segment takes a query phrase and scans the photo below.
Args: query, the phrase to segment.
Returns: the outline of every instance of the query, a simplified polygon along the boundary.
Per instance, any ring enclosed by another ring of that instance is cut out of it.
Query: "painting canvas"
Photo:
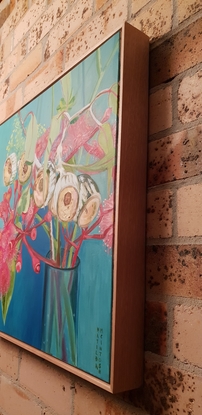
[[[0,336],[53,363],[111,392],[118,392],[140,386],[143,372],[144,273],[147,115],[148,93],[148,38],[138,30],[126,23],[123,28],[112,35],[39,95],[0,125]]]
[[[0,330],[27,344],[106,381],[109,382],[111,330],[112,277],[113,259],[112,255],[117,128],[117,113],[119,70],[119,33],[117,33],[94,52],[48,89],[0,126],[1,147],[0,208],[1,227],[0,240],[0,285],[1,305]]]

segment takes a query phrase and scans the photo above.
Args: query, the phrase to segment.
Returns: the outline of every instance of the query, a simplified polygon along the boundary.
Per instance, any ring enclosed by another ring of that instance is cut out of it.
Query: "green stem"
[[[70,345],[70,349],[72,361],[72,362],[75,366],[77,362],[76,353],[76,343],[75,330],[73,317],[72,310],[69,293],[67,292],[67,288],[65,284],[63,277],[62,279],[62,290],[61,290],[63,297],[65,309],[66,316],[68,324],[69,339]]]
[[[107,62],[103,70],[101,70],[100,63],[99,61],[99,64],[97,59],[97,65],[99,69],[98,68],[99,73],[99,77],[93,94],[91,100],[92,101],[93,101],[96,95],[102,81],[104,75],[107,68],[110,64],[119,46],[119,41],[118,41]]]
[[[56,219],[56,234],[57,248],[56,257],[56,261],[58,268],[60,265],[60,224],[57,218]]]

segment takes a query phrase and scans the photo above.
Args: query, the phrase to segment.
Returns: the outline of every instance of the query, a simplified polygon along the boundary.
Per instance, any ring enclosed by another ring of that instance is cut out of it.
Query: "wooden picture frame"
[[[0,216],[1,220],[0,257],[0,291],[1,301],[0,336],[86,380],[112,393],[133,389],[141,386],[143,375],[144,280],[145,257],[146,158],[147,154],[148,74],[148,62],[149,42],[147,36],[125,22],[123,27],[113,34],[45,91],[0,126],[0,136],[2,175],[0,186]],[[69,272],[63,281],[63,269]]]

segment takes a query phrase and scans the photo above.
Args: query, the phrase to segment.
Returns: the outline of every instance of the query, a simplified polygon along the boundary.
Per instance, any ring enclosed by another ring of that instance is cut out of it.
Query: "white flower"
[[[56,184],[55,189],[53,200],[53,212],[55,211],[58,217],[61,221],[68,222],[75,219],[74,218],[77,210],[79,198],[79,185],[78,180],[76,175],[70,172],[62,172]]]
[[[48,164],[46,171],[44,175],[44,169],[42,168],[38,171],[36,179],[34,185],[34,190],[33,194],[35,203],[37,207],[45,207],[49,202],[53,194],[55,188],[56,180],[56,172],[53,164],[49,161]]]
[[[4,165],[3,176],[3,178],[5,186],[6,186],[10,185],[13,181],[16,175],[17,167],[17,158],[15,153],[11,153],[7,158]]]
[[[19,179],[20,183],[22,184],[26,183],[29,178],[31,174],[32,168],[32,166],[27,164],[25,160],[25,153],[23,153],[19,161],[18,167],[18,171]]]
[[[79,187],[79,204],[76,217],[79,226],[83,228],[87,227],[94,219],[98,212],[101,200],[101,198],[98,187],[96,183],[90,176],[86,174],[78,175]]]

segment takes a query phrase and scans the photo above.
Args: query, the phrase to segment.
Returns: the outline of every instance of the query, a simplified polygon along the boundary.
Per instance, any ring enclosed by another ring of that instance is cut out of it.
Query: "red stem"
[[[46,258],[41,255],[30,246],[26,239],[26,237],[27,236],[23,235],[22,240],[24,243],[27,249],[31,256],[34,255],[38,258],[40,262],[41,261],[47,264],[48,265],[53,266],[53,268],[56,264],[56,262],[47,258]]]

